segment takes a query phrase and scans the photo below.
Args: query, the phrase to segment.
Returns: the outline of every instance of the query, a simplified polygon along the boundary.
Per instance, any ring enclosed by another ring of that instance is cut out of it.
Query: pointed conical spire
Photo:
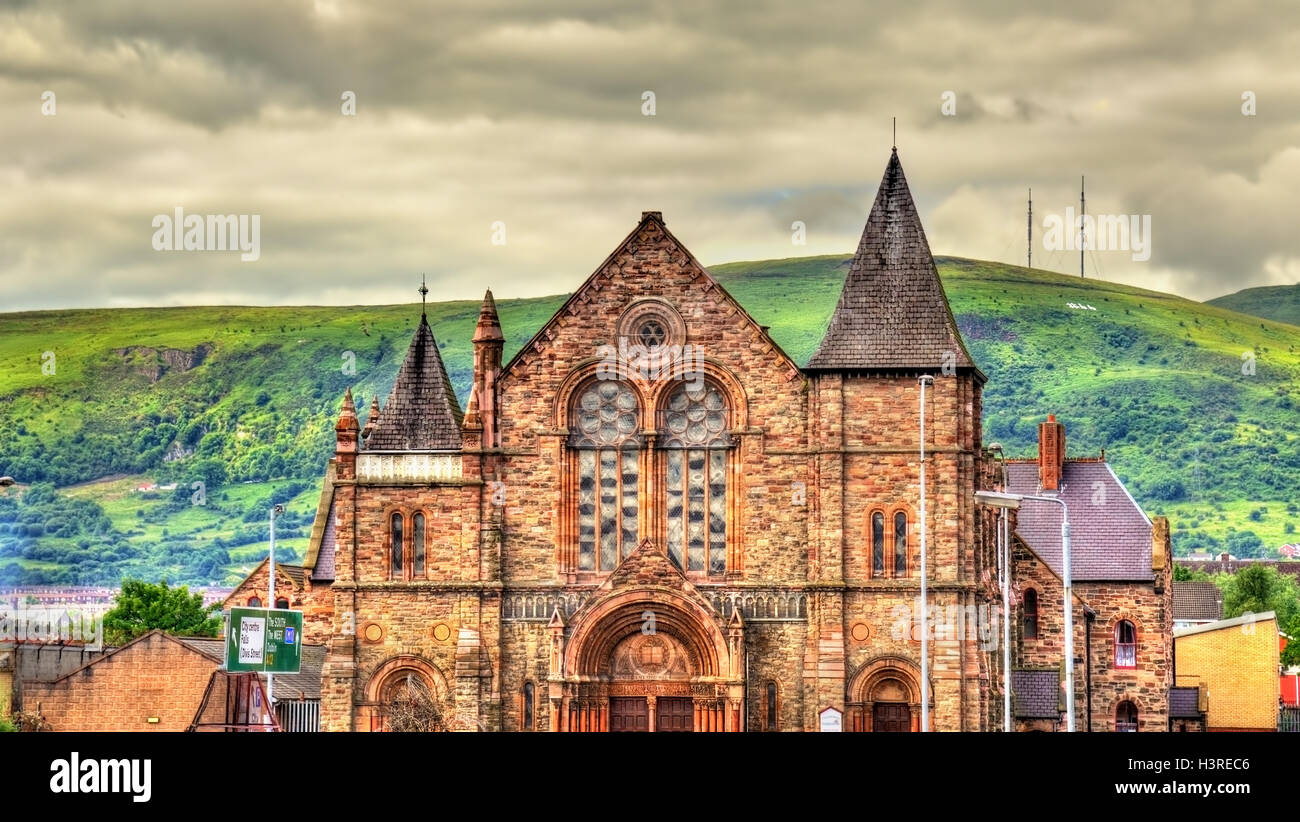
[[[460,428],[462,414],[436,342],[426,318],[423,314],[382,414],[366,442],[367,449],[395,451],[440,450],[457,450],[461,447]]]
[[[495,303],[492,292],[489,288],[485,293],[472,342],[503,342],[504,338],[499,320]]]
[[[359,431],[359,424],[353,398],[349,386],[346,390],[339,418],[336,424],[336,432],[355,432]]]
[[[948,364],[959,368],[975,366],[964,345],[949,306],[895,148],[892,153],[834,313],[818,349],[808,363],[807,370],[908,369],[939,369]]]

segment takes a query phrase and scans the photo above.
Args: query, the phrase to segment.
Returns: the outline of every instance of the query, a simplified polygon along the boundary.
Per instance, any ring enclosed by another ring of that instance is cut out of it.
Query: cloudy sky
[[[1026,190],[1032,185],[1038,229],[1035,265],[1077,272],[1077,253],[1043,248],[1043,219],[1077,206],[1079,174],[1087,174],[1089,212],[1151,217],[1150,260],[1122,250],[1090,254],[1087,273],[1203,300],[1244,287],[1300,281],[1296,196],[1300,188],[1300,14],[1294,2],[1023,3],[913,0],[889,6],[846,0],[610,3],[606,0],[460,0],[423,4],[392,0],[243,0],[0,2],[0,310],[124,305],[392,303],[413,300],[420,272],[429,275],[432,299],[477,298],[488,285],[501,297],[563,293],[576,287],[648,210],[662,210],[671,229],[706,263],[852,251],[889,155],[891,117],[898,117],[898,148],[935,253],[1024,263]],[[238,252],[155,251],[156,216],[257,214],[261,256],[243,262]],[[792,244],[792,222],[806,223],[806,245]],[[355,95],[355,115],[345,114],[345,91]],[[654,93],[654,116],[644,114],[646,91]],[[504,224],[504,244],[493,243],[497,222]]]

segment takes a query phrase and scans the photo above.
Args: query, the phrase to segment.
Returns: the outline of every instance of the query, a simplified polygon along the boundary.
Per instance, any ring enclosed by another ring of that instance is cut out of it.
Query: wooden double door
[[[649,732],[650,714],[648,700],[644,697],[611,697],[609,731],[614,732]],[[693,700],[688,697],[658,697],[656,701],[655,732],[691,732],[693,728],[694,713]]]
[[[909,705],[905,703],[877,703],[873,706],[872,717],[872,732],[892,732],[905,733],[911,731],[911,711]]]

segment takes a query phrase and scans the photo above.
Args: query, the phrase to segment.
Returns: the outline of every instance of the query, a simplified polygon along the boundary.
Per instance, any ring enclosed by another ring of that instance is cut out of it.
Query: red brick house
[[[1067,458],[1065,428],[1052,416],[1039,426],[1039,456],[1032,460],[1009,460],[1006,465],[1007,489],[1013,494],[1050,496],[1063,501],[1070,519],[1075,651],[1075,717],[1078,730],[1109,731],[1166,731],[1169,723],[1169,690],[1172,685],[1172,572],[1168,522],[1160,517],[1153,522],[1140,508],[1103,458]],[[1062,658],[1064,618],[1061,507],[1050,502],[1025,500],[1014,516],[1013,577],[1018,591],[1012,662],[1017,727],[1027,730],[1064,730]]]
[[[491,292],[484,299],[474,337],[473,387],[463,413],[423,315],[386,404],[372,403],[363,428],[349,391],[304,567],[304,598],[332,613],[327,641],[320,712],[325,730],[383,730],[394,708],[419,698],[438,702],[449,729],[523,731],[797,731],[839,726],[848,731],[915,731],[926,713],[934,730],[981,731],[1001,726],[999,632],[985,623],[998,609],[994,572],[994,516],[974,504],[975,491],[997,485],[997,467],[981,441],[982,375],[960,339],[896,152],[891,156],[834,313],[816,352],[806,364],[795,363],[670,232],[659,212],[648,212],[532,339],[506,363],[503,331]],[[921,697],[919,419],[923,375],[934,378],[925,388],[925,527],[933,638],[929,640],[929,705]]]

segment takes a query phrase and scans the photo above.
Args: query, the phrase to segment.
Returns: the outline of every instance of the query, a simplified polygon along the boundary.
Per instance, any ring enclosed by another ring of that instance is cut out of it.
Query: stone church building
[[[349,391],[336,427],[337,439],[294,606],[314,614],[327,650],[321,694],[322,730],[384,730],[412,701],[433,700],[441,728],[495,731],[677,731],[920,730],[924,710],[934,731],[1000,730],[1002,713],[996,512],[976,505],[977,489],[1006,489],[1006,475],[981,442],[982,375],[962,343],[896,152],[890,158],[833,316],[808,364],[795,363],[671,233],[659,212],[648,212],[534,337],[508,362],[503,361],[504,338],[491,292],[484,299],[475,332],[472,392],[462,413],[428,322],[423,315],[386,404],[372,403],[363,427]],[[919,596],[924,532],[931,610],[929,705],[922,705]],[[1023,618],[1018,615],[1014,664],[1034,687],[1046,687],[1052,644],[1036,639],[1032,652],[1022,652]],[[1162,669],[1135,673],[1145,722],[1158,730],[1169,673]],[[1036,607],[1049,608],[1053,574],[1020,533],[1015,560],[1035,567]],[[1154,591],[1149,520],[1146,566],[1105,591]],[[1149,637],[1169,630],[1130,597]],[[919,452],[924,389],[924,531]],[[237,601],[260,583],[252,576],[231,598]],[[1014,481],[1034,484],[1016,465]]]

